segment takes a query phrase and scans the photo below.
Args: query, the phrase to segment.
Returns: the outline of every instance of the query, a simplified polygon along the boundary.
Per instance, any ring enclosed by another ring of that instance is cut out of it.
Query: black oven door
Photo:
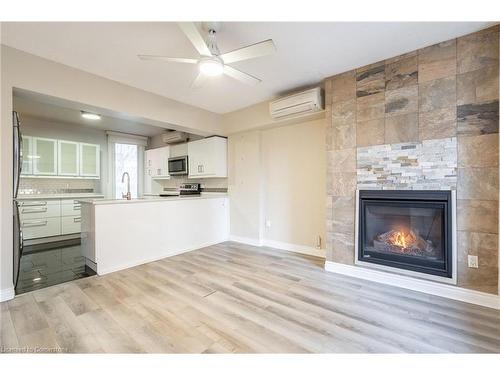
[[[187,156],[183,157],[169,158],[168,164],[169,174],[172,175],[187,175],[188,173],[188,161]]]

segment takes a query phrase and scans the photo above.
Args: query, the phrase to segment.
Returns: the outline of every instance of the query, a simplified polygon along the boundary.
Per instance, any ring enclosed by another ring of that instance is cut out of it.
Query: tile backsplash
[[[44,178],[22,178],[20,179],[19,190],[19,194],[45,194],[68,193],[100,193],[100,180],[88,179],[76,179]]]
[[[171,178],[167,180],[158,180],[163,190],[167,191],[170,190],[178,189],[180,184],[185,183],[200,183],[203,189],[207,191],[227,191],[228,182],[227,178],[215,178],[193,179],[189,179],[185,176],[171,176]]]

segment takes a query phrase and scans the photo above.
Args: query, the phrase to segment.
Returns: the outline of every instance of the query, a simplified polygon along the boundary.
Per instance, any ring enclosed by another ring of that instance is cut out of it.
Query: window
[[[127,192],[127,178],[122,184],[122,176],[126,171],[130,177],[130,190],[132,198],[137,198],[141,196],[143,192],[144,154],[148,139],[147,137],[110,131],[107,131],[108,143],[108,167],[109,173],[106,180],[106,196],[118,199],[122,199],[122,194]]]
[[[139,163],[138,156],[138,145],[115,143],[115,148],[114,152],[115,156],[115,198],[119,199],[122,198],[122,194],[127,193],[127,179],[125,178],[122,184],[122,176],[126,171],[130,177],[130,190],[132,198],[138,198],[138,167]]]

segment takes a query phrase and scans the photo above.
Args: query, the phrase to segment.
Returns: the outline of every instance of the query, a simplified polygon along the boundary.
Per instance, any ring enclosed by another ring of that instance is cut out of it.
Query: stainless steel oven
[[[168,158],[168,167],[169,175],[187,175],[188,173],[188,156],[186,155],[184,156]]]

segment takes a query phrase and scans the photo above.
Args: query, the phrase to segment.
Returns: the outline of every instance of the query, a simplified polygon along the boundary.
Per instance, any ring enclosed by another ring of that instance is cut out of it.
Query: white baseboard
[[[446,284],[423,280],[401,275],[392,274],[381,271],[355,266],[342,264],[330,261],[325,261],[325,270],[336,273],[385,284],[434,295],[460,301],[500,310],[500,296],[467,289]]]
[[[307,246],[303,245],[298,245],[284,242],[269,240],[265,239],[261,240],[250,238],[230,235],[229,240],[231,241],[259,247],[265,246],[287,251],[299,253],[325,258],[325,250]]]
[[[0,290],[0,302],[2,302],[10,300],[14,298],[15,296],[15,292],[14,287],[10,287],[5,289]]]

